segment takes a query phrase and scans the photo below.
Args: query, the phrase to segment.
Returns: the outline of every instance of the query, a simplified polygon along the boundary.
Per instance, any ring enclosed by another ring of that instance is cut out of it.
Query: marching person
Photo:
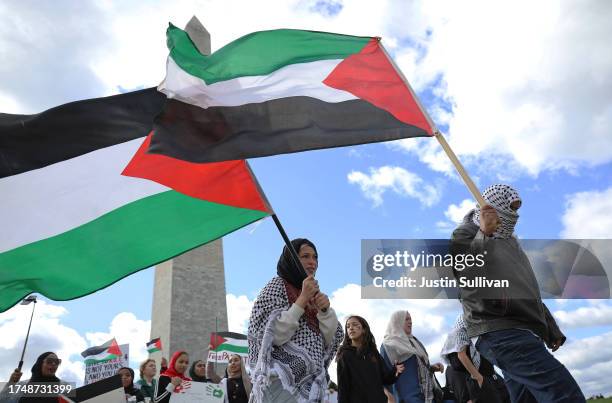
[[[398,363],[391,368],[387,369],[377,349],[374,337],[366,320],[359,316],[350,316],[346,322],[344,340],[338,351],[337,358],[338,397],[338,403],[350,403],[354,402],[367,403],[387,403],[387,397],[384,391],[384,385],[393,384],[404,370],[404,366]]]
[[[335,354],[343,335],[341,326],[327,296],[319,290],[319,286],[315,277],[318,266],[318,255],[315,245],[307,239],[296,239],[291,242],[298,254],[300,262],[308,276],[303,279],[300,269],[294,265],[289,249],[285,245],[277,266],[277,275],[262,290],[254,303],[250,317],[248,331],[249,357],[253,386],[252,392],[254,403],[282,402],[309,402],[323,400],[328,380],[327,368]]]
[[[571,374],[545,347],[555,351],[564,343],[565,338],[547,307],[542,302],[539,287],[530,263],[514,234],[522,201],[517,191],[508,185],[498,184],[487,187],[482,196],[487,204],[469,212],[461,223],[453,232],[451,240],[451,253],[456,254],[486,255],[484,270],[488,278],[505,278],[510,285],[510,289],[475,287],[462,287],[460,292],[467,332],[470,338],[474,338],[476,350],[493,364],[502,369],[512,402],[542,402],[551,403],[570,402],[574,403],[585,402],[584,396]],[[459,276],[474,276],[478,274],[478,270],[472,269],[455,273]],[[520,294],[521,298],[513,298],[509,293]]]
[[[381,347],[381,354],[388,369],[395,363],[402,363],[405,369],[395,384],[391,388],[396,402],[417,403],[429,403],[434,401],[435,391],[438,387],[434,375],[435,371],[444,372],[444,366],[440,363],[430,364],[428,354],[424,346],[412,333],[412,317],[408,311],[401,310],[393,313],[389,321]]]
[[[496,373],[491,363],[477,351],[468,336],[462,313],[457,319],[451,331],[447,336],[440,355],[450,366],[451,372],[447,374],[447,380],[451,383],[457,402],[462,403],[470,401],[474,403],[509,403],[509,395],[501,379]],[[496,387],[501,385],[501,391]]]

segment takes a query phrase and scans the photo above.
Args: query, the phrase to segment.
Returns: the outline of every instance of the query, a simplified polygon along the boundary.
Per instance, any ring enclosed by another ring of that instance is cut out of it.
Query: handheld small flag
[[[242,334],[231,332],[219,332],[215,333],[211,333],[210,342],[211,348],[208,355],[208,362],[218,362],[227,363],[230,355],[237,354],[243,357],[248,357],[248,347],[247,336]]]
[[[149,354],[160,351],[162,351],[162,346],[161,339],[159,338],[155,338],[150,341],[146,343],[147,350]]]
[[[81,354],[85,359],[85,364],[91,364],[100,363],[112,360],[121,357],[122,353],[116,340],[114,338],[100,346],[91,347],[81,353]]]

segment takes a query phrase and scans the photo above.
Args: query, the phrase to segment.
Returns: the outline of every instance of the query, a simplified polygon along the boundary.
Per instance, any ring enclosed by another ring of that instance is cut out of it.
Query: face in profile
[[[54,376],[61,362],[58,358],[56,354],[52,353],[43,359],[41,370],[43,377],[50,377]]]
[[[318,267],[318,256],[315,250],[310,246],[306,244],[302,244],[298,252],[299,257],[304,269],[308,275],[312,275],[314,276]]]
[[[151,376],[151,377],[155,376],[156,372],[157,372],[156,365],[155,361],[148,361],[143,370],[143,374],[147,376]]]
[[[189,359],[188,355],[185,353],[180,355],[175,364],[175,370],[179,373],[183,374],[187,369],[189,365]]]
[[[352,317],[347,320],[346,325],[346,332],[350,340],[357,342],[361,341],[364,331],[363,327],[360,321],[356,317]]]
[[[403,327],[404,330],[407,335],[411,335],[412,329],[412,322],[410,313],[407,312],[405,318],[404,322]]]

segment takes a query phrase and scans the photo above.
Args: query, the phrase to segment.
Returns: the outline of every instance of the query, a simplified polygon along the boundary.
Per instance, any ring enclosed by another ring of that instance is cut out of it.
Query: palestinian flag
[[[162,351],[162,347],[161,340],[160,338],[156,338],[146,343],[146,347],[149,354],[160,351]]]
[[[55,300],[69,300],[97,291],[127,276],[218,238],[268,215],[270,210],[245,161],[231,161],[214,164],[195,164],[160,155],[147,153],[153,119],[166,98],[153,88],[121,95],[66,104],[35,115],[0,115],[0,308],[5,311],[30,293],[36,292]]]
[[[211,162],[264,156],[301,151],[432,135],[434,130],[412,92],[397,71],[377,38],[351,36],[319,32],[285,29],[252,33],[229,44],[209,56],[200,54],[185,32],[171,25],[166,32],[170,52],[166,78],[158,88],[169,98],[161,114],[156,118],[150,151],[194,162]]]
[[[84,359],[85,364],[93,364],[105,362],[122,357],[122,352],[119,346],[114,338],[104,344],[100,346],[91,347],[81,353],[81,354]]]
[[[211,333],[210,342],[211,347],[208,356],[208,361],[227,362],[230,355],[237,354],[248,358],[248,345],[247,336],[242,334],[231,332],[219,332],[215,333]]]

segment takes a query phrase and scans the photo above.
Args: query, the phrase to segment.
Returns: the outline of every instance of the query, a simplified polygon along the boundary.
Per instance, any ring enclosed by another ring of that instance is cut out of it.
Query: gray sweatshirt
[[[548,309],[542,301],[538,284],[530,263],[516,238],[496,239],[486,236],[472,220],[474,213],[473,209],[454,231],[451,238],[451,254],[468,253],[485,255],[485,266],[480,269],[470,268],[456,273],[457,277],[473,278],[483,276],[490,280],[508,280],[510,288],[493,288],[465,287],[461,289],[460,296],[469,338],[493,331],[508,329],[528,329],[544,340],[549,347],[554,341],[565,338]]]

